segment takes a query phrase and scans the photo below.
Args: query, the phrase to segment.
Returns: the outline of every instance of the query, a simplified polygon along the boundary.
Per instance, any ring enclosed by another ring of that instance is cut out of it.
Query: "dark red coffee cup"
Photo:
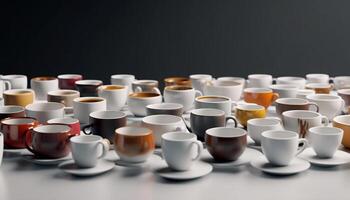
[[[83,79],[83,76],[79,74],[63,74],[58,76],[59,82],[59,88],[62,89],[68,89],[75,90],[75,82]]]
[[[21,106],[13,106],[9,105],[11,106],[0,106],[0,120],[10,117],[24,117],[25,115],[25,109]]]
[[[68,125],[71,129],[71,133],[75,135],[80,135],[81,128],[79,120],[75,118],[69,117],[65,117],[63,118],[57,118],[51,119],[47,121],[47,124],[61,124]]]

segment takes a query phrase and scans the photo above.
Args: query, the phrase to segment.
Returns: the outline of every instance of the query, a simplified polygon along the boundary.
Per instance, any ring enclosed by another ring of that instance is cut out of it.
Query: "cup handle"
[[[306,148],[308,145],[308,143],[306,139],[305,138],[301,138],[299,139],[298,140],[298,145],[299,143],[298,147],[301,143],[302,145],[302,146],[298,148],[296,155],[296,156],[303,152]]]
[[[93,124],[88,124],[88,125],[83,126],[82,131],[87,135],[93,134],[92,133],[91,129],[92,125]],[[90,129],[90,131],[89,132],[86,130]]]
[[[277,84],[277,78],[272,78],[272,84]]]
[[[110,144],[109,140],[105,139],[102,139],[98,144],[102,145],[103,150],[101,155],[98,157],[99,159],[102,158],[108,153]]]
[[[33,129],[31,128],[27,130],[26,131],[24,135],[25,139],[25,145],[27,150],[34,154],[35,154],[34,150],[29,144],[29,140],[30,142],[31,138],[29,138],[31,130]]]
[[[233,119],[235,126],[234,124],[235,129],[238,125],[237,120],[233,117],[226,117],[225,121],[226,119],[225,123],[225,127],[227,125],[227,121],[231,119],[232,121]]]
[[[328,126],[329,124],[329,119],[325,116],[321,116],[321,122],[324,126]]]
[[[314,106],[316,108],[316,112],[319,112],[319,105],[318,107],[317,103],[313,102],[309,102],[308,104]]]
[[[202,92],[198,91],[200,90],[195,90],[195,97],[202,96],[203,96]]]
[[[139,86],[137,86],[134,90],[135,94],[136,93],[142,92],[142,88]]]
[[[5,89],[6,90],[10,90],[11,88],[11,83],[8,81],[4,81]]]
[[[153,86],[152,91],[156,93],[161,94],[160,90],[156,87],[154,87]]]
[[[275,102],[279,97],[279,94],[277,93],[273,93],[272,96],[271,103]]]
[[[193,145],[196,145],[197,147],[197,154],[193,159],[192,157],[192,161],[195,161],[199,159],[201,154],[203,150],[203,146],[202,142],[201,142],[197,140],[192,142],[190,147],[192,148]]]

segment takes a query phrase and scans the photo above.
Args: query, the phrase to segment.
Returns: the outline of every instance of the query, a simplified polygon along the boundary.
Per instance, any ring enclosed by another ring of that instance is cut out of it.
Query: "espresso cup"
[[[10,82],[11,86],[11,89],[27,89],[27,76],[23,75],[0,75],[0,80],[2,80]]]
[[[208,150],[214,159],[220,162],[224,162],[237,160],[241,156],[245,149],[247,144],[247,133],[244,129],[238,128],[217,127],[206,130],[205,139],[205,143]]]
[[[350,105],[350,89],[339,89],[341,90],[337,90],[337,94],[343,99],[345,104],[343,112],[344,111],[345,113],[349,111],[346,109],[348,109]]]
[[[195,90],[191,87],[187,86],[173,85],[174,86],[169,86],[165,87],[164,92],[164,102],[167,103],[177,103],[183,105],[184,109],[184,111],[187,111],[193,108],[195,97],[202,96],[202,94],[200,91],[196,90]]]
[[[228,97],[233,101],[238,101],[240,98],[242,94],[243,88],[243,84],[238,82],[232,81],[217,80],[208,82],[207,83],[204,87],[204,95],[209,95],[224,96]]]
[[[11,88],[11,83],[9,81],[1,80],[0,81],[0,97],[2,97],[3,92],[6,90],[10,90]]]
[[[306,77],[307,83],[324,83],[328,84],[330,79],[329,75],[327,74],[318,74],[315,73],[311,74],[307,74]]]
[[[248,103],[253,103],[264,106],[266,108],[267,108],[279,97],[278,93],[274,93],[272,89],[266,88],[247,88],[245,89],[244,90],[244,101]]]
[[[75,82],[76,87],[79,92],[81,97],[97,97],[98,95],[97,88],[102,85],[103,85],[103,82],[100,80],[80,80]]]
[[[247,128],[248,134],[253,140],[257,145],[261,145],[261,137],[262,132],[270,130],[283,130],[283,128],[282,121],[276,118],[254,118],[256,119],[251,119],[247,121]]]
[[[190,75],[190,79],[192,84],[192,86],[194,89],[199,91],[203,93],[204,86],[208,83],[207,82],[211,81],[213,79],[212,75],[206,74],[192,74],[194,75]]]
[[[73,100],[76,98],[80,97],[80,93],[78,91],[74,90],[54,90],[56,91],[52,91],[48,92],[47,99],[48,102],[55,102],[60,103],[64,105],[66,106],[64,107],[73,107]]]
[[[51,125],[41,125],[31,129],[30,134],[27,131],[26,138],[26,148],[36,156],[40,158],[53,158],[51,159],[59,158],[67,156],[70,152],[70,138],[74,136],[71,132],[70,126],[59,124],[53,124]]]
[[[128,95],[128,90],[126,86],[118,85],[105,85],[98,87],[98,96],[106,99],[107,105],[107,110],[116,111],[120,111],[122,108],[126,103]]]
[[[276,100],[275,104],[276,109],[276,113],[280,116],[282,116],[282,113],[286,111],[293,110],[308,110],[312,107],[310,106],[314,107],[314,109],[317,113],[319,110],[319,108],[317,104],[317,103],[307,101],[309,100],[299,98],[280,98]]]
[[[104,157],[108,153],[109,149],[109,143],[108,141],[103,139],[102,137],[94,135],[83,135],[79,136],[75,136],[71,138],[70,139],[72,156],[75,163],[78,167],[84,168],[88,168],[95,167],[97,164],[98,160]],[[101,152],[100,148],[101,146],[102,148],[102,152]]]
[[[237,127],[237,122],[235,118],[231,117],[226,117],[225,112],[222,111],[222,110],[206,108],[202,108],[204,109],[196,109],[191,111],[190,116],[190,122],[191,128],[193,133],[196,134],[199,140],[204,141],[205,137],[206,130],[216,127],[224,127],[227,125],[227,121],[231,119],[232,120],[234,121],[234,126]]]
[[[335,78],[334,76],[333,82],[336,90],[342,89],[346,89],[350,88],[350,76],[336,76]]]
[[[296,98],[306,99],[306,96],[311,94],[315,94],[316,92],[314,90],[308,89],[300,89],[297,91]]]
[[[327,117],[313,111],[301,110],[291,110],[282,113],[282,119],[284,127],[287,130],[293,131],[299,133],[300,138],[304,138],[307,137],[308,129],[317,126],[328,126],[328,122],[329,122]]]
[[[310,83],[306,84],[306,89],[310,89],[314,90],[316,94],[329,94],[333,88],[333,85],[328,83]]]
[[[183,106],[183,105],[176,103],[158,103],[154,104],[151,104],[146,106],[146,112],[147,116],[152,115],[166,114],[167,115],[173,115],[181,117],[184,111]]]
[[[335,153],[339,147],[341,143],[344,131],[342,129],[334,127],[326,127],[320,126],[322,127],[313,127],[309,129],[309,139],[311,146],[315,152],[318,157],[325,158],[332,158]]]
[[[25,148],[25,134],[35,127],[40,123],[33,118],[25,117],[11,117],[1,120],[0,130],[4,135],[4,142],[5,148],[16,149]]]
[[[98,97],[81,97],[73,100],[73,105],[74,117],[78,119],[81,122],[79,123],[85,124],[89,123],[89,117],[90,113],[97,111],[102,111],[106,110],[106,101],[104,98]]]
[[[30,104],[25,107],[25,110],[26,116],[31,117],[36,119],[41,123],[45,123],[49,120],[55,118],[60,118],[64,117],[64,105],[60,103],[52,102],[44,102],[42,103],[36,103]]]
[[[75,90],[76,88],[75,82],[83,79],[83,76],[79,74],[62,74],[57,76],[59,83],[59,88],[62,89],[71,90]]]
[[[160,103],[162,102],[162,97],[159,93],[141,92],[139,93],[135,93],[129,94],[128,98],[127,103],[129,107],[130,112],[136,116],[146,116],[146,106],[151,104]]]
[[[135,80],[135,76],[130,74],[116,74],[111,76],[111,84],[114,85],[121,85],[127,87],[128,91],[128,94],[132,93],[132,84]]]
[[[164,133],[168,132],[179,131],[186,131],[186,126],[182,118],[177,116],[171,115],[149,115],[151,116],[144,117],[142,120],[142,126],[151,129],[154,135],[155,139],[156,146],[160,146],[161,144],[161,137]]]
[[[24,107],[34,102],[34,91],[29,89],[10,89],[12,90],[8,90],[4,91],[3,95],[4,101],[4,105],[11,105],[20,106]]]
[[[274,165],[281,166],[285,166],[289,165],[293,158],[295,158],[299,154],[306,148],[308,144],[306,139],[301,138],[301,139],[298,138],[298,134],[296,132],[284,130],[271,130],[262,132],[262,149],[263,153],[269,162]]]
[[[260,88],[268,88],[271,84],[272,86],[273,79],[272,75],[266,74],[250,74],[249,76],[248,74],[247,87]]]
[[[276,85],[271,85],[270,87],[273,91],[273,92],[278,94],[279,96],[279,98],[295,98],[297,94],[298,88],[297,86],[291,85],[280,85],[274,84]]]
[[[337,115],[340,114],[344,107],[345,103],[343,99],[339,96],[338,95],[324,94],[315,94],[313,95],[308,95],[306,98],[308,101],[316,103],[319,107],[319,113],[323,115],[327,116],[328,119],[331,120]]]
[[[236,106],[236,110],[235,114],[236,118],[240,123],[242,126],[247,127],[247,121],[251,119],[258,118],[264,118],[266,115],[267,110],[263,106],[255,104],[239,104]]]
[[[285,77],[278,77],[276,80],[276,84],[284,84],[297,86],[300,89],[304,89],[306,84],[306,79],[301,77],[287,76],[283,76]]]
[[[192,83],[191,85],[191,80],[187,77],[169,77],[164,79],[165,86],[171,86],[175,85],[186,86],[191,87]]]
[[[112,144],[113,143],[114,137],[114,131],[118,128],[125,126],[126,126],[127,122],[126,114],[124,112],[116,111],[96,111],[89,114],[89,124],[83,127],[82,129],[85,134],[91,134],[98,135],[109,140]]]
[[[51,91],[54,91],[59,89],[58,84],[58,79],[55,77],[41,76],[43,77],[36,77],[31,79],[31,88],[34,90],[35,94],[36,100],[47,100],[47,93]]]
[[[168,166],[172,169],[178,171],[185,171],[190,169],[194,162],[199,159],[203,150],[203,146],[201,142],[197,140],[196,135],[190,133],[180,132],[169,132],[164,134],[163,134],[161,139],[162,143],[162,154]]]
[[[68,125],[71,129],[71,133],[75,135],[80,135],[81,130],[80,129],[80,123],[78,119],[70,117],[65,117],[61,118],[57,118],[51,119],[47,121],[47,124],[61,124]]]
[[[147,128],[143,127],[139,127],[125,126],[127,127],[122,127],[115,130],[114,148],[116,152],[120,159],[126,162],[137,163],[146,161],[150,155],[152,155],[155,148],[154,136],[151,130]]]
[[[232,114],[232,103],[230,98],[229,97],[221,96],[215,96],[211,95],[213,96],[200,96],[195,98],[195,109],[206,108],[210,108],[217,109],[221,110],[225,112],[226,116],[231,116]]]
[[[132,84],[132,89],[134,93],[147,92],[149,92],[161,94],[160,90],[158,88],[158,81],[156,80],[135,80]]]
[[[341,128],[344,131],[342,141],[343,146],[347,148],[350,148],[350,115],[338,115],[340,116],[336,116],[333,120],[333,127]]]
[[[23,107],[19,106],[0,106],[0,122],[3,119],[10,117],[24,117],[25,115],[25,111]]]

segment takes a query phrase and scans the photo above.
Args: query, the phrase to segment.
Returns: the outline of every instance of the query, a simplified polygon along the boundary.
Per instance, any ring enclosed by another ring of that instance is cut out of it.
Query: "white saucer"
[[[266,173],[278,175],[289,175],[299,173],[305,171],[310,167],[310,163],[309,162],[299,158],[294,158],[291,163],[287,166],[277,166],[269,163],[265,157],[266,156],[262,155],[251,161],[251,165],[256,168]]]
[[[204,150],[202,156],[201,160],[210,164],[213,165],[214,168],[226,168],[235,167],[247,164],[252,160],[261,155],[263,154],[257,150],[246,148],[242,155],[236,160],[234,161],[225,162],[221,162],[215,161],[208,151]]]
[[[168,179],[175,180],[187,180],[199,178],[206,175],[210,173],[213,169],[212,165],[209,164],[204,162],[198,161],[194,163],[190,170],[184,171],[175,171],[171,169],[167,166],[167,167],[158,168],[155,172],[157,174],[161,177]]]
[[[336,151],[335,155],[331,158],[320,158],[316,156],[316,154],[312,148],[307,148],[309,149],[305,149],[299,156],[299,157],[304,159],[315,165],[327,167],[331,167],[345,164],[350,163],[350,154],[346,152],[338,150]]]
[[[129,162],[119,159],[115,160],[115,164],[119,166],[126,167],[132,167],[143,168],[148,167],[152,165],[156,165],[162,162],[162,160],[161,156],[153,154],[148,157],[148,159],[144,162]]]
[[[21,155],[22,159],[29,162],[40,165],[55,165],[59,164],[64,161],[66,161],[72,159],[72,158],[71,154],[65,157],[54,159],[41,158],[35,157],[36,156],[29,152],[22,152]]]
[[[116,165],[112,162],[104,160],[99,160],[96,166],[91,168],[79,168],[74,162],[74,160],[68,160],[58,165],[59,168],[65,172],[73,175],[80,176],[92,176],[104,173],[114,168],[115,166]]]

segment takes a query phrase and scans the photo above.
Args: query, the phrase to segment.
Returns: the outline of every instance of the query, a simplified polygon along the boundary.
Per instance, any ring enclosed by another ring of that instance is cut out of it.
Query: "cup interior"
[[[200,96],[195,99],[200,102],[216,103],[220,103],[230,101],[230,99],[226,97],[220,96]]]
[[[271,85],[270,87],[271,89],[280,90],[298,90],[298,89],[297,87],[293,85],[283,84],[274,84],[276,85]]]
[[[311,94],[315,94],[315,91],[310,89],[301,89],[297,91],[297,94],[307,95]]]
[[[251,93],[268,93],[272,92],[272,89],[268,88],[248,88],[244,89],[244,92]]]
[[[151,115],[146,117],[145,117],[141,120],[144,122],[148,124],[166,125],[170,125],[176,123],[181,123],[182,121],[182,119],[180,117],[172,115]]]
[[[12,75],[6,75],[2,76],[2,79],[4,79],[8,80],[22,78],[26,78],[26,76],[24,75],[20,75],[14,74]]]
[[[298,138],[298,134],[295,132],[284,130],[268,130],[270,131],[266,131],[262,132],[262,136],[269,139],[278,140],[286,140],[291,139]]]
[[[119,85],[104,85],[99,87],[101,88],[99,89],[106,90],[111,90],[109,91],[118,90],[125,89],[125,86]]]
[[[167,133],[166,133],[161,136],[162,138],[163,139],[169,141],[179,141],[179,142],[183,141],[192,140],[197,138],[195,134],[183,132],[169,132]]]
[[[316,112],[312,111],[302,110],[289,110],[291,111],[286,111],[281,114],[284,116],[290,117],[292,118],[296,118],[307,119],[314,118],[320,116],[320,114]]]
[[[70,127],[66,125],[50,124],[52,125],[44,125],[38,126],[33,129],[35,132],[44,133],[49,133],[47,134],[54,133],[65,133],[70,132]]]
[[[76,143],[84,144],[85,143],[94,143],[99,141],[103,138],[97,135],[78,135],[80,136],[75,136],[70,139],[71,142]]]
[[[79,122],[79,120],[75,118],[70,117],[67,117],[63,118],[57,118],[51,119],[46,122],[49,124],[73,124]]]
[[[341,90],[337,90],[338,95],[339,94],[346,95],[350,95],[350,89],[339,89]]]
[[[129,97],[134,98],[149,98],[156,97],[160,96],[160,94],[151,92],[136,92],[138,93],[133,93],[129,95]]]
[[[151,85],[158,84],[158,81],[156,80],[137,80],[133,82],[134,84],[141,85]]]
[[[33,124],[36,120],[34,118],[30,118],[24,117],[22,118],[8,118],[1,121],[1,123],[8,125],[14,125],[29,124]]]
[[[280,98],[276,100],[276,103],[280,104],[295,105],[304,105],[308,103],[308,101],[304,99],[298,98]]]
[[[147,106],[147,108],[157,110],[169,110],[180,109],[184,107],[180,104],[174,103],[158,103],[156,104],[151,104]]]
[[[345,125],[350,126],[350,115],[338,115],[340,116],[336,116],[333,120],[333,121],[338,123],[341,124]]]
[[[248,120],[248,125],[251,124],[249,125],[260,126],[272,126],[279,125],[281,123],[278,119],[268,118],[254,118],[256,119],[252,119]]]
[[[48,92],[48,95],[53,96],[68,96],[75,95],[79,94],[79,92],[74,90],[54,90],[56,91],[52,91]]]
[[[27,110],[36,111],[46,111],[55,110],[64,109],[64,105],[60,103],[52,102],[46,102],[42,103],[35,103],[27,105],[26,108]]]
[[[0,113],[5,114],[15,113],[24,111],[24,108],[20,106],[0,106]]]
[[[128,136],[145,136],[153,133],[152,132],[150,129],[143,127],[129,126],[125,126],[127,127],[122,127],[115,130],[116,134],[118,134]]]
[[[169,90],[184,91],[193,90],[193,88],[188,86],[185,86],[176,85],[172,86],[169,86],[165,87],[165,90]]]
[[[55,77],[46,76],[42,76],[40,77],[36,77],[31,80],[36,81],[46,81],[57,80],[57,78]]]
[[[328,94],[310,94],[312,95],[307,95],[307,99],[315,100],[320,101],[328,101],[339,100],[342,98],[339,96]]]
[[[207,129],[206,134],[214,137],[229,138],[240,137],[245,135],[248,133],[243,129],[239,128],[221,127],[217,127],[215,128]]]
[[[97,119],[117,119],[121,118],[126,117],[126,114],[124,112],[118,111],[97,111],[90,113],[90,116]]]
[[[33,94],[33,91],[29,89],[10,89],[12,90],[8,90],[4,91],[4,94],[9,95],[24,95]]]
[[[217,81],[213,81],[213,86],[220,87],[224,87],[237,86],[242,84],[240,83],[235,81],[229,80],[215,80]]]
[[[281,77],[277,78],[277,80],[286,81],[301,81],[306,80],[304,78],[300,77],[286,76],[285,77]]]
[[[238,104],[236,107],[237,109],[242,110],[254,111],[255,110],[263,110],[266,108],[260,105],[254,104]]]
[[[339,128],[333,127],[317,126],[319,127],[313,127],[309,129],[309,132],[312,133],[320,135],[339,135],[343,133],[343,130]]]
[[[200,109],[196,109],[191,111],[191,115],[192,114],[200,116],[221,116],[225,115],[225,112],[221,110],[217,109],[206,108],[202,108]]]
[[[103,98],[93,97],[80,97],[82,98],[78,98],[74,99],[75,102],[86,103],[92,103],[101,102],[105,100]]]

